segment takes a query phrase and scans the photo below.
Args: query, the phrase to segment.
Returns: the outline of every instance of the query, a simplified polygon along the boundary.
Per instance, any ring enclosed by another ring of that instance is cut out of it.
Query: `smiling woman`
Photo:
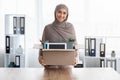
[[[69,42],[69,40],[70,38],[76,40],[73,42],[75,46],[77,43],[75,32],[74,27],[70,22],[67,22],[68,14],[68,7],[64,4],[60,4],[56,6],[54,13],[55,20],[50,24],[46,25],[43,32],[42,41],[44,42],[48,41],[49,42]],[[41,64],[45,66],[46,68],[46,65],[44,65],[43,58],[42,59],[42,54],[40,54],[40,60],[39,58],[40,64]],[[76,57],[77,57],[77,50],[75,53]],[[62,66],[57,66],[57,65],[54,67],[60,67]],[[76,61],[75,62],[76,64]]]

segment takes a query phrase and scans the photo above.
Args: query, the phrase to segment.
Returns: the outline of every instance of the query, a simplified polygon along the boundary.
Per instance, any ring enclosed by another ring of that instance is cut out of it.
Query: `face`
[[[67,11],[65,9],[61,9],[57,11],[56,14],[56,19],[60,22],[64,22],[62,21],[66,20],[68,12],[67,14]]]

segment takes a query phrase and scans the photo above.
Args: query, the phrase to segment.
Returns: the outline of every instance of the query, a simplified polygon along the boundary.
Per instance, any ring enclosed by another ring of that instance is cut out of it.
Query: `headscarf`
[[[56,12],[60,10],[61,9],[65,9],[67,13],[67,16],[65,20],[63,21],[66,21],[68,17],[68,12],[69,14],[68,7],[67,6],[63,4],[58,4],[60,5],[57,5],[54,12],[55,20],[56,21],[57,21],[56,14]]]

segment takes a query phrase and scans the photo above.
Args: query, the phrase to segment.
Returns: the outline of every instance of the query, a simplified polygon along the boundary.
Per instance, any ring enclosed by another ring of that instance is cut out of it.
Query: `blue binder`
[[[96,38],[90,38],[90,56],[96,56]]]

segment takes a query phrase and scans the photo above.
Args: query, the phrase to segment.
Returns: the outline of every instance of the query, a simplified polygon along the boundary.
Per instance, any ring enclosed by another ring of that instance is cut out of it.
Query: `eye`
[[[68,14],[65,12],[63,12],[63,14]]]
[[[63,13],[60,11],[58,11],[58,13]]]

